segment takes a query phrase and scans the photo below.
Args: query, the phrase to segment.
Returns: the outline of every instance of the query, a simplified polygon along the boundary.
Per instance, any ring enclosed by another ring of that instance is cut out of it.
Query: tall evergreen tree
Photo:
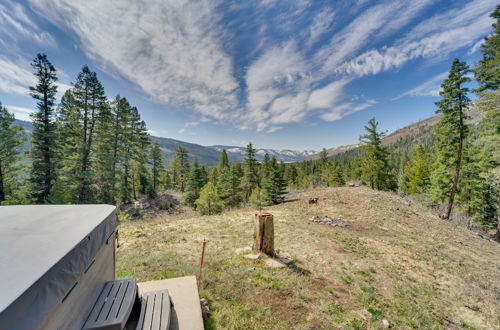
[[[159,190],[160,180],[163,170],[164,172],[163,157],[161,151],[160,144],[157,142],[153,144],[153,146],[151,155],[152,173],[152,187],[153,195],[156,195]]]
[[[217,168],[218,172],[222,172],[224,168],[229,168],[229,162],[227,153],[225,149],[223,149],[220,154],[219,160]]]
[[[17,187],[19,170],[19,166],[20,150],[24,142],[24,135],[21,127],[13,125],[15,118],[13,114],[9,112],[0,102],[0,205],[7,200],[11,200]]]
[[[37,102],[37,111],[31,115],[33,125],[33,129],[31,143],[31,150],[32,166],[30,179],[33,184],[33,197],[37,203],[42,203],[46,202],[51,192],[56,176],[56,147],[55,143],[57,135],[56,129],[54,107],[57,90],[56,80],[57,82],[56,70],[45,54],[37,54],[31,64],[34,70],[34,74],[37,79],[36,85],[30,87],[30,94]]]
[[[94,150],[94,141],[96,133],[96,124],[101,112],[107,107],[107,100],[104,93],[104,89],[97,77],[96,73],[92,71],[85,65],[77,76],[72,93],[74,102],[72,109],[77,112],[76,116],[80,123],[79,128],[79,132],[74,132],[80,135],[78,163],[76,200],[81,203],[86,203],[95,201],[91,187],[94,181],[94,173],[92,173],[92,162],[91,157]]]
[[[242,187],[243,192],[245,201],[248,201],[251,193],[255,187],[259,186],[259,174],[258,163],[255,157],[255,150],[250,142],[246,148],[243,170]]]
[[[487,91],[496,91],[500,84],[500,10],[500,6],[499,4],[490,16],[496,20],[492,26],[492,34],[484,39],[485,41],[481,48],[481,52],[483,57],[479,62],[474,70],[475,77],[479,84],[478,92]]]
[[[231,179],[231,193],[229,197],[226,201],[226,204],[232,207],[238,206],[242,201],[241,179],[243,175],[243,170],[241,164],[238,162],[233,162],[230,169]]]
[[[177,189],[184,193],[186,185],[187,178],[189,171],[189,167],[188,150],[180,146],[176,148],[176,151],[173,164],[174,166],[173,170],[177,179]]]
[[[268,168],[269,173],[263,181],[262,186],[262,190],[265,200],[267,204],[277,204],[283,202],[286,188],[286,183],[283,177],[283,173],[280,167],[277,163],[276,157],[275,159],[274,155],[269,163]]]
[[[428,188],[430,181],[430,159],[428,154],[424,150],[423,145],[417,145],[415,153],[411,157],[404,165],[404,176],[401,188],[406,194],[412,195],[423,192]]]
[[[500,4],[490,16],[495,19],[491,35],[486,38],[481,50],[483,57],[474,70],[475,77],[479,84],[479,88],[475,91],[479,99],[476,103],[478,107],[484,114],[480,124],[481,134],[477,142],[481,150],[483,176],[489,184],[488,195],[491,199],[496,199],[496,205],[497,228],[495,239],[500,242],[500,147],[499,149],[500,141],[500,64]]]
[[[364,127],[367,132],[367,134],[360,136],[361,147],[360,148],[363,153],[361,164],[361,177],[364,183],[368,184],[373,189],[384,190],[391,189],[392,185],[392,179],[390,175],[390,171],[388,161],[388,152],[386,148],[381,145],[381,141],[385,134],[385,133],[377,131],[378,123],[374,118],[369,120],[368,125]]]
[[[432,174],[431,178],[434,200],[443,201],[447,200],[447,205],[445,213],[441,216],[445,219],[449,219],[458,188],[460,177],[460,172],[462,165],[462,157],[464,146],[464,142],[468,134],[468,126],[465,122],[467,118],[466,111],[470,101],[468,97],[468,89],[462,85],[471,80],[466,76],[469,71],[467,64],[454,58],[448,77],[441,85],[442,89],[440,93],[442,99],[435,104],[438,106],[436,113],[441,113],[442,117],[436,127],[436,141],[435,148],[437,156],[436,166]]]
[[[200,192],[203,186],[203,180],[201,170],[198,161],[198,157],[195,156],[192,166],[190,168],[186,184],[186,191],[184,195],[184,199],[187,204],[193,205],[200,196]]]

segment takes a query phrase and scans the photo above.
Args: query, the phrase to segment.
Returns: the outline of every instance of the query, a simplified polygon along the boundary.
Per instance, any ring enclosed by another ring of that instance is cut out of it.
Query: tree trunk
[[[270,214],[264,214],[258,215],[256,214],[255,220],[254,243],[254,249],[268,255],[272,257],[276,256],[274,248],[274,225],[273,216]]]
[[[460,174],[462,155],[464,135],[464,127],[462,113],[462,107],[460,106],[460,110],[459,141],[457,151],[457,159],[454,178],[446,213],[443,217],[443,219],[449,220],[453,205],[455,196],[457,190]]]
[[[4,182],[4,177],[2,169],[2,166],[0,162],[0,202],[4,201],[5,199]]]
[[[498,242],[500,242],[500,217],[499,215],[498,224],[498,225],[496,233],[494,239]]]

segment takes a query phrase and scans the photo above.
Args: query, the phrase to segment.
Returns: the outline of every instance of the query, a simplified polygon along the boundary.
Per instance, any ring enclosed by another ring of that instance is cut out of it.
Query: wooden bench
[[[123,329],[129,317],[137,295],[137,287],[136,280],[134,278],[121,280],[111,281],[105,283],[91,311],[83,328],[85,330],[97,329],[106,330],[119,330]]]

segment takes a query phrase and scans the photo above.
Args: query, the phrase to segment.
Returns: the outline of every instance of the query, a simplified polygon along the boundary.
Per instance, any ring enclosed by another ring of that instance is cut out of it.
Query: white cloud
[[[345,86],[356,78],[401,67],[414,58],[438,59],[464,47],[478,48],[473,43],[490,30],[491,20],[486,17],[494,6],[494,0],[468,2],[460,8],[441,12],[409,28],[433,0],[386,1],[375,5],[364,4],[360,16],[348,18],[350,23],[335,34],[332,28],[336,15],[330,7],[325,7],[312,19],[303,12],[311,5],[311,1],[283,2],[274,0],[260,1],[258,6],[233,4],[227,6],[254,10],[246,20],[253,19],[262,24],[255,24],[255,47],[249,50],[242,61],[232,57],[233,35],[223,20],[224,7],[220,1],[152,0],[145,5],[139,1],[59,0],[29,0],[34,10],[52,22],[77,35],[85,54],[97,63],[105,72],[123,77],[135,83],[156,102],[194,109],[199,117],[196,122],[216,121],[231,123],[241,128],[272,132],[289,123],[301,121],[311,114],[318,113],[323,120],[332,121],[374,105],[375,101],[347,100]],[[436,93],[431,85],[415,88],[410,95]],[[234,19],[231,26],[243,27],[247,22]],[[232,69],[240,63],[245,63],[244,72]],[[397,41],[384,44],[388,36],[395,35]],[[268,19],[268,13],[276,13],[272,22],[259,20]],[[308,19],[311,26],[298,26]],[[300,32],[294,33],[294,28],[301,28]],[[327,39],[322,46],[318,41]],[[191,126],[188,122],[183,129]]]
[[[330,110],[322,114],[321,118],[326,121],[335,121],[340,119],[347,115],[360,111],[377,104],[377,102],[373,100],[369,100],[362,103],[355,104],[357,103],[350,102],[341,104],[335,106]]]
[[[334,12],[331,8],[327,7],[327,8],[321,10],[318,15],[315,16],[311,25],[309,28],[309,34],[307,43],[310,45],[314,44],[317,40],[329,30],[331,26],[335,16]]]
[[[32,20],[26,12],[24,7],[19,3],[14,2],[10,0],[6,0],[2,3],[0,3],[0,46],[2,46],[10,49],[17,48],[19,42],[23,40],[27,40],[46,47],[55,47],[56,43],[53,37],[47,32],[40,29]]]
[[[484,44],[485,40],[486,39],[482,38],[478,41],[469,49],[468,54],[469,56],[481,49],[482,45]]]
[[[25,68],[30,68],[29,63],[25,61],[22,63],[17,64],[4,57],[0,56],[0,91],[7,93],[26,95],[28,95],[29,89],[27,88],[35,83],[35,79],[32,73]]]
[[[440,88],[441,90],[440,84],[448,77],[448,72],[444,72],[437,75],[431,79],[408,91],[407,91],[396,97],[392,100],[396,100],[406,96],[435,96],[433,97],[439,96]]]
[[[307,88],[307,76],[308,66],[306,61],[297,50],[294,42],[291,41],[283,45],[272,48],[267,51],[256,60],[249,68],[246,74],[247,96],[247,110],[244,115],[244,119],[257,124],[257,129],[262,130],[272,123],[295,122],[299,116],[303,117],[304,114],[300,114],[300,110],[304,109],[305,100],[306,96],[303,90]]]
[[[493,6],[493,1],[485,1],[481,3],[472,2],[460,10],[454,10],[435,16],[420,23],[401,39],[396,42],[394,46],[370,50],[353,59],[346,62],[335,70],[339,73],[344,73],[348,75],[361,76],[378,73],[400,67],[410,60],[417,58],[441,58],[456,50],[467,46],[488,32],[491,27],[491,20],[487,18]]]
[[[31,119],[30,114],[34,112],[34,110],[29,108],[15,106],[9,105],[5,105],[8,111],[14,113],[15,118],[19,120],[30,121],[31,121]]]
[[[88,56],[96,61],[105,72],[118,74],[134,82],[156,101],[192,108],[205,116],[220,120],[230,118],[237,101],[235,90],[238,86],[233,74],[233,64],[223,47],[224,32],[219,24],[219,17],[215,10],[217,3],[208,1],[168,1],[158,0],[150,1],[146,4],[138,1],[113,1],[105,2],[97,0],[80,1],[64,0],[30,0],[32,6],[50,21],[74,32],[80,39],[82,48]]]
[[[325,87],[314,90],[310,95],[308,101],[308,107],[312,109],[325,109],[330,107],[340,100],[343,94],[343,89],[346,84],[351,80],[348,79],[341,80],[335,81],[325,86]]]
[[[29,60],[23,59],[16,62],[0,55],[0,91],[5,93],[29,96],[29,87],[34,85],[36,82],[36,78],[30,70],[31,68]],[[58,89],[57,98],[60,98],[66,90],[72,87],[68,84],[60,81],[57,82]],[[65,76],[65,73],[61,71],[57,71],[57,76]]]

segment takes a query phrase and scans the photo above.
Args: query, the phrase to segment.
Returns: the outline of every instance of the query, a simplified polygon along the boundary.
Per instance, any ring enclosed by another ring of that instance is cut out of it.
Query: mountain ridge
[[[189,151],[191,159],[197,156],[201,165],[214,166],[218,163],[220,153],[222,149],[226,149],[230,161],[243,161],[245,154],[245,147],[219,145],[205,146],[194,143],[187,142],[171,138],[161,137],[150,135],[152,141],[159,142],[166,162],[169,162],[175,154],[175,149],[180,146],[185,148]],[[309,150],[299,150],[297,151],[289,149],[272,149],[256,148],[256,156],[257,160],[262,161],[266,152],[271,156],[275,155],[278,161],[282,161],[287,163],[301,161],[312,155],[317,153],[317,151]],[[16,119],[14,124],[22,127],[25,131],[32,132],[33,128],[31,122]]]

